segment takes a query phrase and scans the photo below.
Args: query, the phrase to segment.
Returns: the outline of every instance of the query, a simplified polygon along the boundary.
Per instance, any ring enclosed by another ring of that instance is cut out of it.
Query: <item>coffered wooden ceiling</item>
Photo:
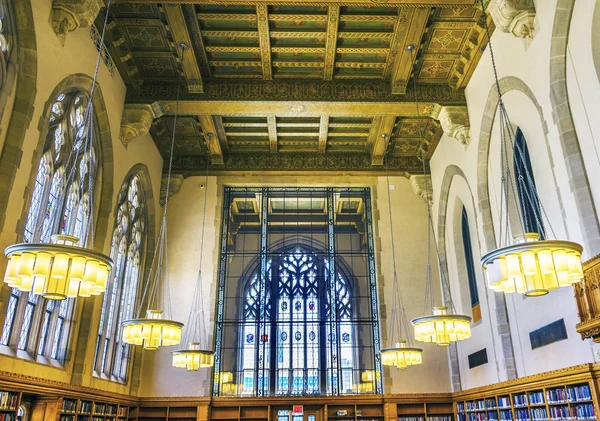
[[[150,132],[163,156],[167,156],[172,129],[177,79],[181,70],[184,82],[175,153],[175,169],[187,173],[201,172],[206,154],[212,155],[212,169],[226,171],[366,171],[381,170],[384,156],[394,171],[416,172],[422,170],[421,151],[429,158],[443,133],[436,116],[443,105],[465,105],[464,88],[478,62],[485,39],[482,11],[473,6],[475,0],[418,0],[326,1],[183,1],[117,0],[110,12],[108,38],[109,51],[128,87],[127,104],[152,104],[155,118]],[[182,59],[175,45],[182,40],[192,46]],[[421,109],[417,111],[413,81],[414,76],[418,85]],[[406,44],[418,45],[414,53],[405,50]],[[419,136],[419,117],[423,136]]]

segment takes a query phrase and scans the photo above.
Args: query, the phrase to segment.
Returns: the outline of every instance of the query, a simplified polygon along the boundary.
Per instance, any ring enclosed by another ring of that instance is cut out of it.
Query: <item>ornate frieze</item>
[[[469,144],[471,139],[470,130],[470,125],[467,108],[466,106],[445,106],[441,108],[438,118],[445,134],[456,139],[465,145]]]
[[[126,104],[123,113],[121,122],[120,139],[123,145],[126,146],[133,140],[148,133],[151,126],[152,122],[156,116],[151,106],[146,104]]]
[[[409,180],[412,187],[414,193],[422,197],[425,201],[429,200],[429,205],[432,206],[433,204],[433,192],[431,178],[430,176],[420,175],[415,174],[410,176]],[[427,188],[426,185],[426,176],[427,178]]]
[[[55,33],[59,38],[63,44],[67,33],[75,30],[80,27],[86,27],[92,24],[101,8],[104,4],[103,0],[54,0],[52,7],[50,19],[52,27]]]
[[[181,188],[182,184],[184,180],[184,176],[180,174],[172,174],[171,177],[169,189],[169,197],[179,192]],[[164,206],[165,200],[167,196],[167,187],[168,175],[164,173],[161,180],[160,197],[160,202],[161,206]]]
[[[523,39],[530,40],[535,36],[535,28],[534,24],[535,14],[535,8],[533,0],[491,0],[487,9],[494,21],[495,25],[504,32],[511,33],[515,36]]]
[[[392,95],[390,84],[383,81],[322,81],[316,80],[306,81],[280,80],[266,81],[252,80],[240,81],[228,80],[220,81],[212,80],[205,83],[203,94],[182,93],[182,100],[194,100],[203,101],[210,100],[245,101],[262,100],[285,101],[340,101],[351,102],[355,101],[366,102],[412,102],[415,95],[412,86],[407,87],[407,95]],[[418,89],[418,96],[421,102],[435,102],[441,105],[467,105],[463,89],[456,90],[446,85],[420,85]],[[146,83],[138,89],[132,89],[127,91],[127,102],[148,103],[160,100],[173,100],[176,96],[177,84]]]

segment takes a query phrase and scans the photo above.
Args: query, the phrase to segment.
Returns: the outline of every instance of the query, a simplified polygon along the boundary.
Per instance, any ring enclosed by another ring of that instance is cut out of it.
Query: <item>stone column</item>
[[[535,28],[534,24],[535,14],[535,9],[533,0],[491,0],[487,9],[491,16],[497,28],[507,33],[511,33],[515,36],[527,40],[531,40],[535,35]]]
[[[96,18],[101,8],[104,7],[104,0],[54,0],[51,11],[50,22],[55,33],[59,38],[63,45],[67,33],[75,30],[80,27],[87,27],[91,25]]]
[[[151,106],[147,104],[126,104],[122,116],[120,134],[120,139],[123,145],[126,146],[133,140],[148,133],[152,123],[156,116]]]
[[[471,139],[469,118],[466,106],[443,106],[437,118],[439,120],[445,135],[454,138],[463,144],[468,145]]]

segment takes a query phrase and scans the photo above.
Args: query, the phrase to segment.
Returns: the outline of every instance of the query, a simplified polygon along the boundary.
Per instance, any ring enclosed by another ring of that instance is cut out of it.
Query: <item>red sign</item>
[[[303,405],[293,405],[293,409],[292,411],[294,415],[299,415],[303,414]]]

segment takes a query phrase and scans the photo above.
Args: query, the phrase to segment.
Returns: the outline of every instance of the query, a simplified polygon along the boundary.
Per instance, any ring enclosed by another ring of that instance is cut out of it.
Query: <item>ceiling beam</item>
[[[226,135],[222,117],[220,116],[213,116],[213,119],[216,130],[217,137],[221,146],[222,152],[227,153],[229,152],[227,137]]]
[[[189,92],[192,93],[203,93],[203,88],[202,79],[197,59],[196,59],[192,43],[188,29],[186,25],[181,5],[168,4],[164,8],[170,30],[176,45],[180,42],[184,42],[190,47],[183,55],[182,64]]]
[[[384,164],[384,158],[393,130],[396,119],[396,116],[391,116],[389,115],[381,117],[378,121],[379,125],[377,130],[377,134],[374,140],[373,148],[371,156],[371,166],[380,166]]]
[[[207,46],[205,48],[206,52],[213,53],[223,52],[226,53],[260,53],[260,47],[248,47],[226,46]]]
[[[321,116],[319,128],[319,134],[318,153],[326,153],[326,147],[328,135],[329,121],[329,116],[325,115]]]
[[[278,149],[277,140],[277,134],[276,119],[275,115],[267,115],[267,123],[269,140],[270,150],[271,153],[277,153]]]
[[[409,11],[410,16],[408,28],[396,44],[395,59],[392,70],[391,84],[392,94],[405,94],[412,71],[416,57],[416,51],[412,53],[406,50],[406,45],[413,44],[418,48],[426,28],[427,22],[431,11],[430,9],[420,8]]]
[[[218,132],[211,114],[206,115],[200,115],[199,119],[202,130],[203,135],[211,157],[211,162],[218,165],[223,164],[223,155],[222,151],[218,137]]]
[[[336,51],[338,30],[339,25],[340,9],[339,5],[333,5],[328,7],[327,28],[327,35],[325,47],[324,74],[324,80],[332,80],[334,71],[335,55]]]
[[[270,46],[269,23],[268,9],[266,3],[259,3],[256,7],[256,11],[258,23],[259,45],[260,45],[263,77],[264,80],[272,80],[271,48]]]
[[[270,115],[276,115],[280,117],[320,117],[325,114],[334,117],[348,117],[403,116],[410,117],[417,116],[417,110],[414,102],[340,102],[308,101],[249,101],[245,100],[233,101],[199,101],[181,100],[179,107],[179,115],[210,115],[260,117],[266,117]],[[158,101],[152,104],[158,118],[164,115],[173,115],[175,108],[175,99],[165,101]],[[434,118],[438,113],[436,104],[423,101],[420,105],[420,116]]]

